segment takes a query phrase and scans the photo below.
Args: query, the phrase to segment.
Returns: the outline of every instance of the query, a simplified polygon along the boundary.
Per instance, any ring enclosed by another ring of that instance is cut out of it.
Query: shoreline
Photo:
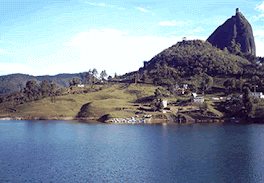
[[[41,117],[32,116],[28,116],[26,117],[0,117],[0,121],[3,120],[12,120],[16,121],[22,120],[26,120],[30,121],[39,120],[47,121],[52,120],[65,120],[69,121],[73,120],[81,122],[94,121],[99,123],[112,124],[141,124],[139,123],[148,124],[164,124],[162,123],[171,124],[184,124],[205,123],[219,123],[240,124],[264,124],[264,121],[260,121],[259,119],[252,119],[247,122],[246,120],[242,120],[239,122],[233,122],[228,118],[221,118],[217,119],[213,118],[205,119],[192,119],[191,121],[183,122],[179,123],[177,120],[173,119],[165,119],[152,117],[141,117],[135,116],[137,117],[123,118],[112,118],[106,119],[102,121],[100,117],[87,117],[83,118],[71,117],[45,117],[41,116]]]
[[[139,123],[148,124],[160,124],[164,123],[171,124],[185,124],[204,123],[227,123],[227,120],[229,119],[222,119],[214,120],[216,119],[196,120],[192,120],[192,122],[187,122],[179,123],[176,121],[172,119],[163,119],[147,117],[138,118],[140,117],[122,118],[112,118],[102,121],[98,120],[101,118],[95,117],[78,118],[74,117],[37,117],[31,116],[29,117],[0,117],[0,120],[18,120],[16,121],[23,120],[28,120],[32,121],[37,120],[42,120],[46,121],[53,120],[68,120],[66,121],[75,120],[81,122],[91,121],[95,121],[100,123],[111,124],[141,124]]]

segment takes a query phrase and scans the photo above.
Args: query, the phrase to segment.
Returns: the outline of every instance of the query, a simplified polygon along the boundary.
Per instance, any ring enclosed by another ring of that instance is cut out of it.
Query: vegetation
[[[64,88],[70,87],[69,86],[70,79],[71,81],[73,77],[76,77],[81,79],[81,76],[85,73],[77,73],[75,74],[60,74],[53,76],[34,76],[23,74],[12,74],[8,75],[0,76],[0,95],[10,94],[14,92],[18,92],[23,88],[26,86],[26,82],[29,80],[34,80],[38,83],[40,83],[45,79],[49,81],[50,83],[55,82],[59,88],[65,87]]]
[[[183,121],[189,121],[197,119],[207,119],[238,117],[249,120],[263,118],[264,106],[264,102],[260,99],[253,99],[250,95],[251,90],[256,92],[264,90],[263,69],[260,65],[256,66],[256,58],[261,63],[264,59],[250,56],[240,52],[240,46],[234,42],[226,49],[221,50],[204,41],[195,40],[193,41],[184,41],[176,44],[160,53],[148,62],[145,62],[144,67],[136,71],[122,75],[108,76],[105,70],[101,72],[99,78],[97,69],[91,69],[87,72],[83,73],[78,77],[74,76],[68,81],[68,87],[60,87],[56,82],[45,79],[42,81],[31,79],[26,81],[25,86],[21,86],[20,91],[0,96],[0,104],[1,116],[64,116],[82,118],[94,118],[107,119],[115,117],[125,117],[132,116],[136,114],[153,114],[156,118],[165,119],[171,119]],[[192,92],[204,96],[206,102],[200,105],[194,105],[191,95]],[[213,101],[211,98],[217,96],[226,98],[219,101]],[[165,110],[162,101],[167,99],[169,107]],[[83,87],[78,87],[78,83],[84,85]],[[243,99],[237,98],[243,94]],[[176,91],[182,91],[185,86],[184,93]],[[161,113],[164,109],[167,113]]]

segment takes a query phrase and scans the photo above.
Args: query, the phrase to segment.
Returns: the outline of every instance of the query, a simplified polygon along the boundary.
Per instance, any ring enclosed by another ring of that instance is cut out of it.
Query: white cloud
[[[255,36],[264,37],[264,30],[253,30],[253,35]]]
[[[118,7],[118,8],[120,10],[125,10],[125,8],[121,7],[119,7],[118,6],[119,5],[108,5],[104,3],[98,3],[84,2],[87,4],[95,6],[109,7],[113,8],[116,7]]]
[[[0,48],[0,53],[7,54],[11,54],[13,53],[9,53],[1,49]]]
[[[194,29],[194,32],[200,32],[204,30],[202,27],[197,27],[199,28]]]
[[[97,3],[85,2],[87,4],[98,6],[108,6],[106,4],[102,3]]]
[[[138,7],[135,9],[137,9],[144,12],[149,12],[143,8]]]
[[[182,31],[173,31],[175,32],[166,33],[165,35],[177,34]]]
[[[158,26],[159,25],[164,26],[175,26],[176,24],[169,21],[162,21],[164,22],[159,22]]]
[[[53,75],[61,73],[76,73],[88,71],[90,69],[97,68],[99,74],[102,70],[106,70],[108,74],[113,76],[116,71],[119,74],[124,74],[128,72],[137,70],[141,67],[143,67],[143,61],[148,61],[156,55],[179,41],[181,41],[184,36],[165,38],[167,37],[141,36],[131,36],[129,31],[121,31],[113,29],[103,29],[99,30],[95,29],[91,29],[90,31],[77,34],[68,41],[63,43],[64,47],[55,54],[48,55],[42,58],[29,58],[24,64],[16,63],[0,63],[0,74],[2,70],[4,74],[19,73],[24,73],[34,75]],[[201,39],[205,40],[207,38],[195,37],[187,37],[187,40],[192,39]],[[18,61],[21,59],[16,56]]]
[[[255,10],[262,11],[264,11],[264,2],[263,2],[255,8]]]
[[[168,21],[162,21],[164,22],[159,22],[158,26],[159,25],[164,26],[182,26],[191,25],[191,21],[170,21],[172,22]]]
[[[5,74],[9,74],[20,73],[24,71],[32,71],[32,68],[26,65],[27,64],[15,63],[0,63],[0,71],[1,71]]]
[[[82,72],[81,68],[82,69],[88,70],[96,67],[98,71],[105,70],[111,75],[114,75],[115,71],[118,74],[125,74],[126,72],[138,70],[139,68],[143,66],[143,61],[148,61],[156,55],[165,49],[182,40],[183,36],[170,38],[162,37],[147,36],[143,37],[135,36],[130,36],[128,31],[124,32],[117,30],[111,29],[107,29],[99,30],[93,29],[88,32],[84,32],[80,33],[73,37],[69,42],[65,42],[63,46],[68,46],[78,48],[80,54],[80,58],[78,61],[79,68],[79,72]],[[187,37],[187,39],[202,39],[197,37]],[[204,40],[207,38],[202,38]]]
[[[107,5],[103,3],[96,3],[86,2],[84,3],[96,6],[104,6],[111,7],[112,8],[117,6],[114,5]]]
[[[256,5],[258,6],[254,9],[261,12],[261,13],[263,13],[258,16],[252,16],[254,17],[250,18],[250,21],[257,21],[262,17],[264,16],[264,3],[263,1],[260,5]]]
[[[264,53],[263,52],[264,48],[264,44],[263,39],[259,39],[255,38],[256,53],[256,56],[259,56],[264,57]]]

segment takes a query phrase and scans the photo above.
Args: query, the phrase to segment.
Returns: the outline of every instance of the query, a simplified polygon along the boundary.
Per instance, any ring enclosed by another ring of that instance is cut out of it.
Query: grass
[[[191,119],[199,117],[199,112],[194,112],[200,107],[186,105],[190,99],[190,95],[179,96],[173,97],[175,96],[164,97],[168,102],[170,109],[171,109],[169,113],[153,112],[148,105],[157,88],[166,89],[159,86],[155,86],[147,84],[125,84],[119,83],[94,92],[92,92],[81,94],[70,94],[61,96],[57,96],[54,103],[51,102],[51,98],[47,98],[37,101],[20,104],[14,107],[11,103],[0,103],[0,116],[21,117],[44,117],[48,118],[57,117],[76,117],[80,111],[83,105],[89,103],[88,107],[84,110],[88,110],[85,114],[86,117],[97,119],[108,113],[110,118],[128,118],[136,115],[135,112],[141,117],[146,114],[150,114],[157,117],[158,120],[163,120],[163,118],[159,118],[159,116],[164,116],[168,119],[171,119],[178,115],[178,109],[183,108],[179,110],[181,115],[184,115],[187,119]],[[223,114],[217,110],[218,106],[216,102],[209,99],[214,95],[206,95],[204,99],[208,99],[208,111],[222,118]],[[99,86],[95,86],[95,88],[100,88]]]
[[[56,97],[56,102],[52,103],[50,98],[45,98],[38,101],[29,102],[29,103],[20,104],[14,107],[11,104],[5,103],[0,104],[0,116],[15,116],[24,117],[28,116],[43,117],[41,116],[50,117],[58,117],[62,116],[67,117],[75,117],[78,113],[83,105],[87,103],[91,102],[91,106],[90,110],[94,117],[100,117],[105,114],[110,114],[111,117],[123,117],[134,116],[137,110],[138,106],[134,106],[134,102],[138,97],[152,95],[157,87],[155,86],[144,84],[132,84],[128,85],[124,84],[116,84],[111,87],[100,90],[96,92],[92,92],[84,94],[70,94]],[[126,92],[129,91],[137,90],[140,94],[140,96],[130,92]],[[14,108],[17,112],[12,112],[5,107],[8,105],[8,108]],[[123,109],[119,111],[115,108],[120,108]]]

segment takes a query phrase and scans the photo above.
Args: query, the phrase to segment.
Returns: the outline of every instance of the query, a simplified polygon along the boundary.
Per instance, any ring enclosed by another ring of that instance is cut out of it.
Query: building
[[[264,98],[264,96],[262,92],[252,92],[249,94],[255,98]]]
[[[197,95],[196,93],[192,93],[192,97],[194,98],[198,96]]]
[[[162,103],[164,108],[168,107],[167,106],[167,100],[163,100]]]
[[[177,94],[180,95],[184,95],[186,90],[188,89],[188,84],[183,84],[181,88],[178,84],[175,84],[174,87],[173,91]]]
[[[84,85],[83,84],[79,84],[76,86],[80,87],[84,87]]]
[[[188,84],[183,84],[183,87],[186,91],[188,88]]]
[[[204,102],[204,98],[202,97],[194,97],[193,102],[196,103],[203,103]]]
[[[220,98],[218,97],[212,97],[212,100],[220,100]]]

